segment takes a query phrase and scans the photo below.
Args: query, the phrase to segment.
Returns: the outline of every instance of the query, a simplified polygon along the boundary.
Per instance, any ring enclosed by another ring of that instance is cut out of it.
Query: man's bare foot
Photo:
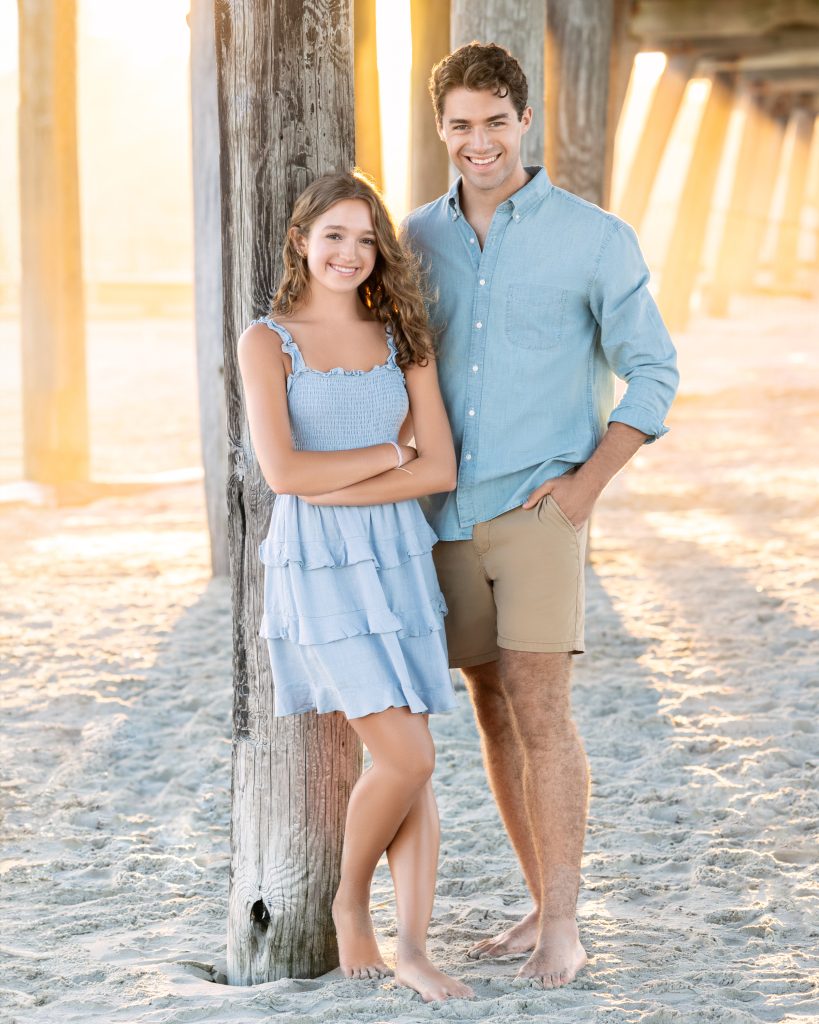
[[[384,963],[377,943],[368,906],[354,901],[348,901],[338,892],[332,904],[332,914],[337,936],[341,971],[347,979],[362,979],[386,977],[393,974],[392,970]]]
[[[536,907],[519,922],[495,936],[484,939],[472,946],[468,951],[468,957],[475,959],[480,959],[504,956],[510,954],[527,952],[535,948],[539,927],[539,912]]]
[[[576,921],[571,917],[547,922],[541,930],[535,949],[531,956],[518,972],[517,977],[535,982],[548,989],[557,988],[570,983],[586,963],[587,956],[580,942]]]
[[[418,950],[403,950],[399,947],[397,954],[395,976],[396,981],[418,992],[424,1002],[454,998],[474,998],[474,992],[470,987],[436,969],[425,954]]]

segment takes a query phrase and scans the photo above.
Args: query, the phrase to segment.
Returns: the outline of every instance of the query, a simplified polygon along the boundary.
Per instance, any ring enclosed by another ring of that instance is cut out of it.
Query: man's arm
[[[623,397],[609,417],[608,429],[594,453],[577,472],[548,481],[532,492],[523,507],[530,508],[550,492],[561,509],[578,529],[585,522],[602,490],[644,444],[652,442],[667,432],[664,420],[676,392],[679,378],[674,347],[654,301],[647,288],[649,275],[633,229],[621,221],[613,220],[602,247],[589,295],[590,309],[600,327],[600,344],[612,371],[628,385]]]
[[[596,500],[613,477],[624,467],[647,440],[646,434],[621,422],[613,421],[592,456],[577,472],[551,479],[532,492],[524,504],[524,508],[531,508],[547,494],[552,494],[560,508],[578,530],[588,518]]]

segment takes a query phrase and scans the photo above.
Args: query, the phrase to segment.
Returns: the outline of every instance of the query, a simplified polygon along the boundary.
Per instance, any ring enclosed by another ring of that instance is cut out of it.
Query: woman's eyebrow
[[[325,225],[324,230],[330,230],[328,229],[339,230],[351,230],[345,225],[341,225],[331,224],[329,225]],[[370,235],[374,236],[375,234],[374,230],[370,229],[366,229],[360,233],[363,235]]]

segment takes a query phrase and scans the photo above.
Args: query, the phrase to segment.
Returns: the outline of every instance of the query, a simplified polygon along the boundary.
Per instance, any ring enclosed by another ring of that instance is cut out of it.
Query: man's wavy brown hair
[[[354,199],[364,200],[370,208],[377,249],[374,271],[358,288],[360,299],[375,318],[390,328],[397,348],[396,362],[403,368],[414,363],[424,365],[433,351],[426,309],[420,283],[421,277],[418,261],[397,239],[395,228],[378,189],[369,177],[357,168],[352,171],[326,174],[316,179],[301,193],[295,202],[282,252],[284,273],[271,305],[271,315],[289,315],[303,303],[309,292],[309,269],[297,246],[299,236],[306,237],[316,219],[340,201]]]
[[[429,87],[438,126],[442,126],[445,95],[452,89],[462,87],[471,90],[490,90],[500,98],[508,95],[520,120],[527,105],[528,95],[528,82],[520,65],[508,50],[494,43],[483,44],[474,41],[462,46],[445,57],[432,68]]]

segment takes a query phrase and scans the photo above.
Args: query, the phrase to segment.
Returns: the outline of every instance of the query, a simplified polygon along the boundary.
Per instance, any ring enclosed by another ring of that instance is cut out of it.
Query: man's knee
[[[512,728],[511,712],[503,685],[499,675],[497,662],[490,662],[485,664],[461,669],[466,681],[468,691],[479,723],[483,731],[489,733],[493,736]]]
[[[570,694],[571,663],[569,654],[562,652],[555,653],[504,651],[498,667],[515,725],[525,746],[530,749],[549,746],[576,733],[571,711]]]

